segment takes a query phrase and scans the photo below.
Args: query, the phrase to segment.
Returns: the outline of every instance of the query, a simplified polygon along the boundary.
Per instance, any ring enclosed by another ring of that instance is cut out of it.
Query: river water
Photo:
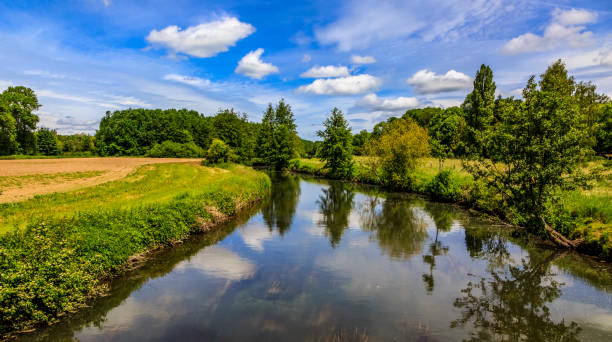
[[[609,265],[582,257],[534,246],[529,242],[509,238],[506,227],[476,217],[458,207],[430,202],[417,196],[381,192],[375,188],[287,175],[274,174],[271,198],[213,233],[194,236],[179,246],[157,253],[144,266],[112,281],[110,295],[96,300],[76,314],[64,316],[58,324],[20,336],[17,340],[58,341],[77,339],[81,341],[242,341],[246,340],[323,341],[515,341],[612,341],[612,270]]]

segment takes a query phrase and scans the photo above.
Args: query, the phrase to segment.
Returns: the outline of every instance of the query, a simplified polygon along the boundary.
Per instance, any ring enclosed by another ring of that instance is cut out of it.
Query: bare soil
[[[133,172],[143,165],[165,163],[191,163],[201,161],[199,159],[154,158],[69,158],[65,159],[40,159],[18,160],[0,160],[0,177],[5,177],[19,179],[19,185],[10,185],[0,189],[0,203],[23,201],[36,195],[58,192],[64,192],[86,187],[92,186],[122,178]],[[65,177],[66,174],[89,171],[97,171],[90,177]],[[45,177],[23,177],[33,175],[45,175]],[[55,173],[57,177],[49,177]]]

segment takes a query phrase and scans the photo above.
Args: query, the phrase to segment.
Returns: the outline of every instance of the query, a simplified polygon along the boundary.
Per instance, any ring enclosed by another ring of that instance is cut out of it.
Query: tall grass
[[[0,333],[6,333],[42,323],[52,322],[62,313],[72,311],[105,290],[104,280],[122,271],[129,257],[184,239],[191,233],[213,224],[222,217],[233,216],[238,208],[261,198],[270,190],[270,180],[266,175],[240,166],[233,166],[226,170],[208,168],[190,164],[161,164],[144,167],[126,179],[68,193],[43,196],[1,208],[2,215],[9,215],[3,222],[6,233],[0,236]]]

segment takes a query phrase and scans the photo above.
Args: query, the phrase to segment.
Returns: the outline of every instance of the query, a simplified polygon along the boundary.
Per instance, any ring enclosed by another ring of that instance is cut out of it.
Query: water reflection
[[[363,230],[374,232],[376,240],[383,251],[393,258],[408,258],[413,255],[421,252],[424,241],[428,236],[425,218],[426,214],[410,200],[403,196],[396,194],[390,194],[385,200],[375,196],[370,197],[361,205],[360,216],[361,225]]]
[[[454,306],[461,310],[461,317],[450,323],[453,328],[465,326],[471,324],[472,328],[468,341],[578,341],[578,334],[581,330],[575,322],[554,322],[551,317],[551,311],[547,305],[556,299],[560,297],[562,284],[556,280],[551,270],[551,263],[556,257],[556,253],[550,252],[548,256],[537,260],[522,261],[521,265],[517,266],[510,265],[498,271],[489,270],[489,275],[468,283],[462,291],[463,295],[455,300]]]
[[[272,184],[271,193],[262,206],[261,210],[263,218],[270,231],[277,230],[282,237],[285,233],[290,229],[299,199],[300,195],[300,178],[296,175],[289,173],[272,172],[270,176],[272,180]]]
[[[23,340],[182,340],[235,340],[390,341],[394,340],[421,341],[494,341],[503,340],[612,341],[612,272],[603,265],[596,266],[571,254],[559,254],[510,239],[503,228],[479,219],[456,207],[428,202],[419,197],[382,192],[352,184],[303,179],[294,175],[273,174],[273,192],[268,200],[233,226],[193,238],[173,249],[161,253],[149,263],[113,283],[110,296],[96,300],[92,306],[62,320],[59,324],[19,337]]]
[[[344,231],[349,225],[349,217],[353,207],[353,200],[355,195],[351,188],[351,186],[341,182],[332,182],[328,188],[323,188],[322,193],[317,201],[322,218],[318,224],[324,225],[326,237],[328,235],[332,248],[339,244]]]

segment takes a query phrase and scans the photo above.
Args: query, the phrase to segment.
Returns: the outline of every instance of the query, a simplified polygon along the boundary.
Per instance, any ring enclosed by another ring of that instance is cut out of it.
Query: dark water
[[[553,341],[612,341],[612,272],[608,266],[573,255],[540,248],[507,238],[502,227],[476,218],[456,207],[433,203],[414,196],[379,192],[375,189],[336,182],[316,181],[289,175],[275,177],[271,198],[231,225],[211,234],[196,236],[175,248],[160,253],[143,267],[115,280],[110,295],[95,301],[90,307],[64,318],[56,325],[19,337],[24,340],[136,341],[148,340],[173,341],[239,340],[386,341],[496,341],[500,340]]]

